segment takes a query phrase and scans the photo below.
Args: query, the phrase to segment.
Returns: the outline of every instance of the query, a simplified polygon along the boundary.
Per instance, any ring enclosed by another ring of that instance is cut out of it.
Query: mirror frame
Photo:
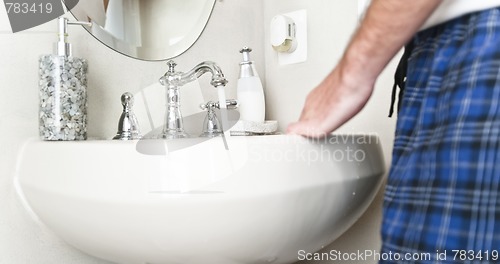
[[[112,50],[131,58],[146,61],[163,61],[177,57],[181,55],[191,48],[199,39],[205,30],[212,15],[217,1],[215,0],[210,0],[202,2],[206,5],[206,7],[210,6],[210,11],[207,7],[206,17],[203,17],[203,26],[197,28],[188,34],[189,39],[182,41],[188,43],[177,47],[175,45],[166,47],[161,55],[157,55],[162,52],[158,52],[154,55],[144,55],[144,54],[152,51],[147,51],[148,47],[135,47],[115,37],[103,29],[102,26],[94,22],[89,18],[85,19],[80,18],[75,15],[79,12],[85,15],[87,14],[83,10],[78,8],[78,4],[69,11],[76,20],[92,22],[93,23],[92,27],[83,26],[88,33],[97,40]],[[143,49],[143,55],[139,54],[140,49]],[[94,32],[101,34],[101,37],[97,36]],[[173,49],[173,51],[169,50]]]

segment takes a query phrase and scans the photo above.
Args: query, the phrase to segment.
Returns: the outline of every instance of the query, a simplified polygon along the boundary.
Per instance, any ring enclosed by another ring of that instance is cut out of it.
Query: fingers
[[[300,122],[291,123],[287,128],[287,134],[293,134],[311,138],[321,138],[326,137],[329,133],[321,129],[320,126],[316,125],[309,121],[298,121]]]

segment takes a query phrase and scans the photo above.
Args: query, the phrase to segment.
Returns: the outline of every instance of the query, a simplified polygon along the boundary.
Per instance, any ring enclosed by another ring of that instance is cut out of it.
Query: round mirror
[[[71,11],[77,20],[93,22],[93,26],[86,29],[97,39],[112,49],[130,57],[145,60],[164,60],[178,56],[190,48],[196,41],[204,30],[215,4],[215,0],[202,1],[198,0],[82,0]]]

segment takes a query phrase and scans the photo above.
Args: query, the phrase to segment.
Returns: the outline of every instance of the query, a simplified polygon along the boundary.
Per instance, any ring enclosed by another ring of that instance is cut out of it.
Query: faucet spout
[[[206,73],[211,73],[212,77],[210,84],[215,87],[221,86],[225,86],[228,82],[223,73],[221,69],[216,63],[211,61],[207,61],[200,63],[193,68],[189,71],[185,73],[179,72],[174,72],[171,65],[175,66],[174,62],[170,61],[169,64],[170,68],[160,80],[164,85],[168,85],[181,86],[196,80],[200,77]]]
[[[165,121],[162,138],[177,138],[188,137],[187,133],[184,132],[182,115],[180,111],[180,98],[179,87],[196,80],[206,73],[211,73],[212,77],[210,84],[216,88],[225,86],[228,82],[219,66],[215,62],[207,61],[198,64],[194,68],[187,72],[176,72],[175,69],[176,63],[172,61],[167,62],[169,69],[160,79],[159,82],[167,88],[166,96],[167,98],[167,108],[165,116]]]
[[[211,85],[215,87],[224,86],[228,83],[220,67],[215,63],[211,61],[206,61],[197,65],[192,69],[181,76],[181,80],[185,80],[187,83],[193,81],[197,79],[206,73],[211,73],[212,76]]]

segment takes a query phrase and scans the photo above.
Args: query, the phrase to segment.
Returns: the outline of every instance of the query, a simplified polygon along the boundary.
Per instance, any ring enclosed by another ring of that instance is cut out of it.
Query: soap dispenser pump
[[[88,22],[80,21],[69,21],[69,18],[59,17],[58,20],[58,40],[56,48],[57,55],[60,56],[64,56],[68,57],[72,56],[71,43],[69,43],[67,39],[68,35],[68,25],[73,25],[92,26],[92,23]]]
[[[55,53],[48,55],[42,55],[39,60],[39,95],[40,99],[39,118],[39,135],[42,140],[85,140],[87,137],[87,75],[88,65],[87,60],[72,56],[71,45],[67,40],[68,34],[68,25],[84,25],[91,26],[91,23],[85,22],[71,22],[66,18],[60,17],[58,20],[58,40]]]
[[[240,64],[240,73],[237,85],[237,98],[240,115],[240,119],[244,121],[249,121],[261,123],[265,121],[265,100],[262,83],[254,65],[250,58],[250,53],[252,49],[248,47],[243,47],[240,51],[243,56],[243,60]]]

